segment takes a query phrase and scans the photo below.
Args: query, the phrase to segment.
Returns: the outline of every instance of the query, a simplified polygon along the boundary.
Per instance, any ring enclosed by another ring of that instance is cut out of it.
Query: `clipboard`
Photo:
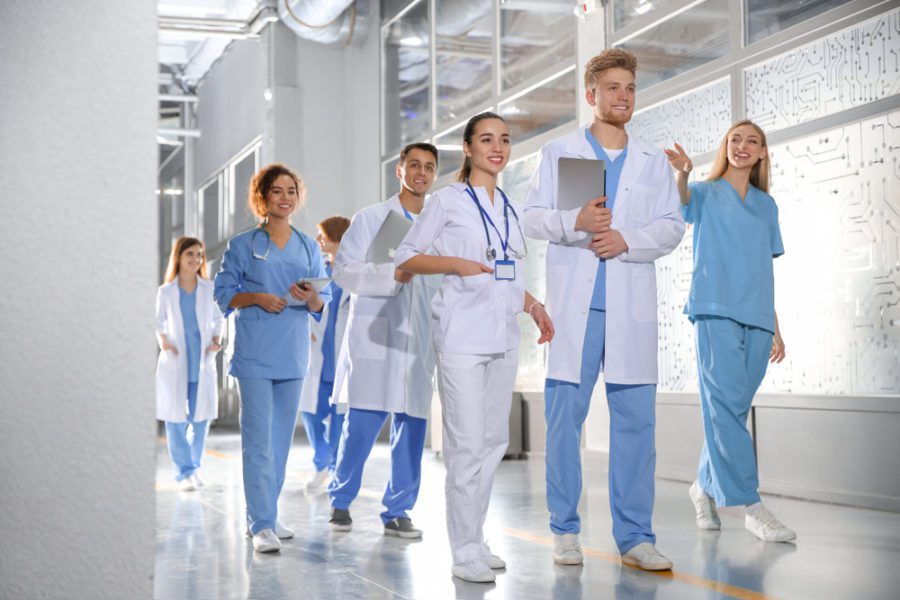
[[[332,279],[328,277],[323,278],[300,278],[294,283],[307,283],[311,284],[317,293],[320,292],[331,283]],[[305,306],[306,302],[297,300],[287,291],[282,297],[282,299],[286,300],[288,306]]]
[[[401,214],[391,209],[387,216],[373,239],[366,254],[366,262],[375,264],[392,263],[395,252],[411,228],[413,223]]]
[[[606,195],[606,175],[604,160],[567,157],[559,157],[558,162],[557,178],[558,184],[556,209],[561,210],[569,210],[583,207],[589,200]]]

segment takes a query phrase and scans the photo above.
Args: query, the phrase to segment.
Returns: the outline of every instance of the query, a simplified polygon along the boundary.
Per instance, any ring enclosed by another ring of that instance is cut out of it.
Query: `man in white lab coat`
[[[386,509],[381,515],[386,534],[407,538],[421,538],[422,532],[414,527],[408,514],[415,504],[420,484],[421,460],[432,393],[434,358],[431,330],[431,300],[441,281],[433,277],[417,276],[394,269],[393,261],[379,264],[366,262],[367,251],[388,215],[393,211],[413,221],[423,208],[425,197],[435,178],[437,166],[437,149],[430,143],[409,144],[401,153],[396,172],[401,184],[400,192],[382,203],[362,209],[354,217],[342,240],[334,265],[334,279],[348,293],[353,294],[348,323],[335,382],[334,397],[349,404],[338,452],[337,464],[328,490],[332,503],[331,528],[338,531],[350,531],[352,524],[348,508],[358,494],[365,462],[387,417],[391,415],[391,476],[382,500]]]
[[[609,493],[615,539],[624,563],[650,570],[669,570],[673,564],[657,550],[651,522],[654,499],[655,441],[655,398],[657,378],[657,317],[655,260],[676,248],[685,232],[677,192],[664,152],[649,147],[627,134],[625,126],[634,111],[636,58],[622,49],[609,49],[589,61],[585,69],[586,100],[594,111],[591,124],[545,145],[526,196],[523,224],[527,236],[550,241],[546,267],[547,282],[546,307],[556,326],[556,336],[550,344],[545,392],[547,501],[550,512],[550,527],[555,535],[554,560],[560,564],[581,564],[584,560],[578,540],[581,524],[577,509],[582,487],[580,447],[582,428],[599,373],[603,371],[610,416]],[[600,191],[581,208],[557,209],[558,159],[562,157],[601,159],[606,163],[606,197]]]

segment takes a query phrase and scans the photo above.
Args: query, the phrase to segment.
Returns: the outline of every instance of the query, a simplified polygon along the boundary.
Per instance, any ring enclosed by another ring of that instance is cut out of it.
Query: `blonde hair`
[[[591,58],[585,66],[584,75],[585,90],[592,90],[596,85],[597,81],[602,75],[606,71],[613,68],[621,68],[630,72],[634,76],[638,67],[637,59],[635,55],[627,51],[620,48],[610,48]]]
[[[268,215],[268,211],[266,197],[275,181],[280,175],[287,175],[293,180],[297,188],[298,200],[298,208],[304,204],[306,196],[306,189],[302,177],[281,163],[273,163],[263,168],[254,175],[249,184],[248,195],[248,204],[253,214],[263,221]]]
[[[750,126],[758,133],[763,148],[768,148],[765,133],[760,127],[750,120],[745,119],[734,123],[728,130],[722,141],[713,166],[706,180],[716,180],[721,178],[729,168],[728,155],[728,140],[734,130],[742,126]],[[771,177],[771,167],[768,152],[752,167],[750,175],[750,182],[753,186],[768,194]]]
[[[183,236],[176,240],[172,248],[164,278],[164,283],[168,283],[174,280],[179,272],[181,255],[188,249],[196,245],[200,246],[201,250],[204,250],[204,244],[198,238]],[[207,270],[207,263],[205,251],[202,256],[201,264],[197,274],[204,279],[208,279]]]

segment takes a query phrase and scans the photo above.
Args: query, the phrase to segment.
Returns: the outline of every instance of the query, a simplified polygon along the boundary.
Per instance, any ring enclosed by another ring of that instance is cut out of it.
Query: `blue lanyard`
[[[503,213],[505,224],[505,240],[487,212],[480,203],[474,190],[468,180],[466,182],[466,191],[478,208],[484,228],[487,240],[489,252],[491,248],[491,239],[487,224],[490,223],[498,235],[504,255],[504,260],[508,260],[508,254],[507,249],[509,245],[509,224],[508,211],[512,211],[514,216],[518,221],[518,217],[514,209],[510,204],[506,195],[498,186],[496,190],[500,192],[504,205]]]

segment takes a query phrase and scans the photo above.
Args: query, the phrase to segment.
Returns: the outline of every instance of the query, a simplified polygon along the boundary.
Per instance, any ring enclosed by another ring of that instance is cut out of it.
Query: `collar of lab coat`
[[[617,192],[617,198],[623,192],[627,192],[640,174],[647,160],[653,153],[653,149],[645,144],[635,137],[628,134],[627,152]],[[582,126],[568,136],[565,145],[564,155],[583,158],[596,159],[596,154],[586,136],[587,126]]]

